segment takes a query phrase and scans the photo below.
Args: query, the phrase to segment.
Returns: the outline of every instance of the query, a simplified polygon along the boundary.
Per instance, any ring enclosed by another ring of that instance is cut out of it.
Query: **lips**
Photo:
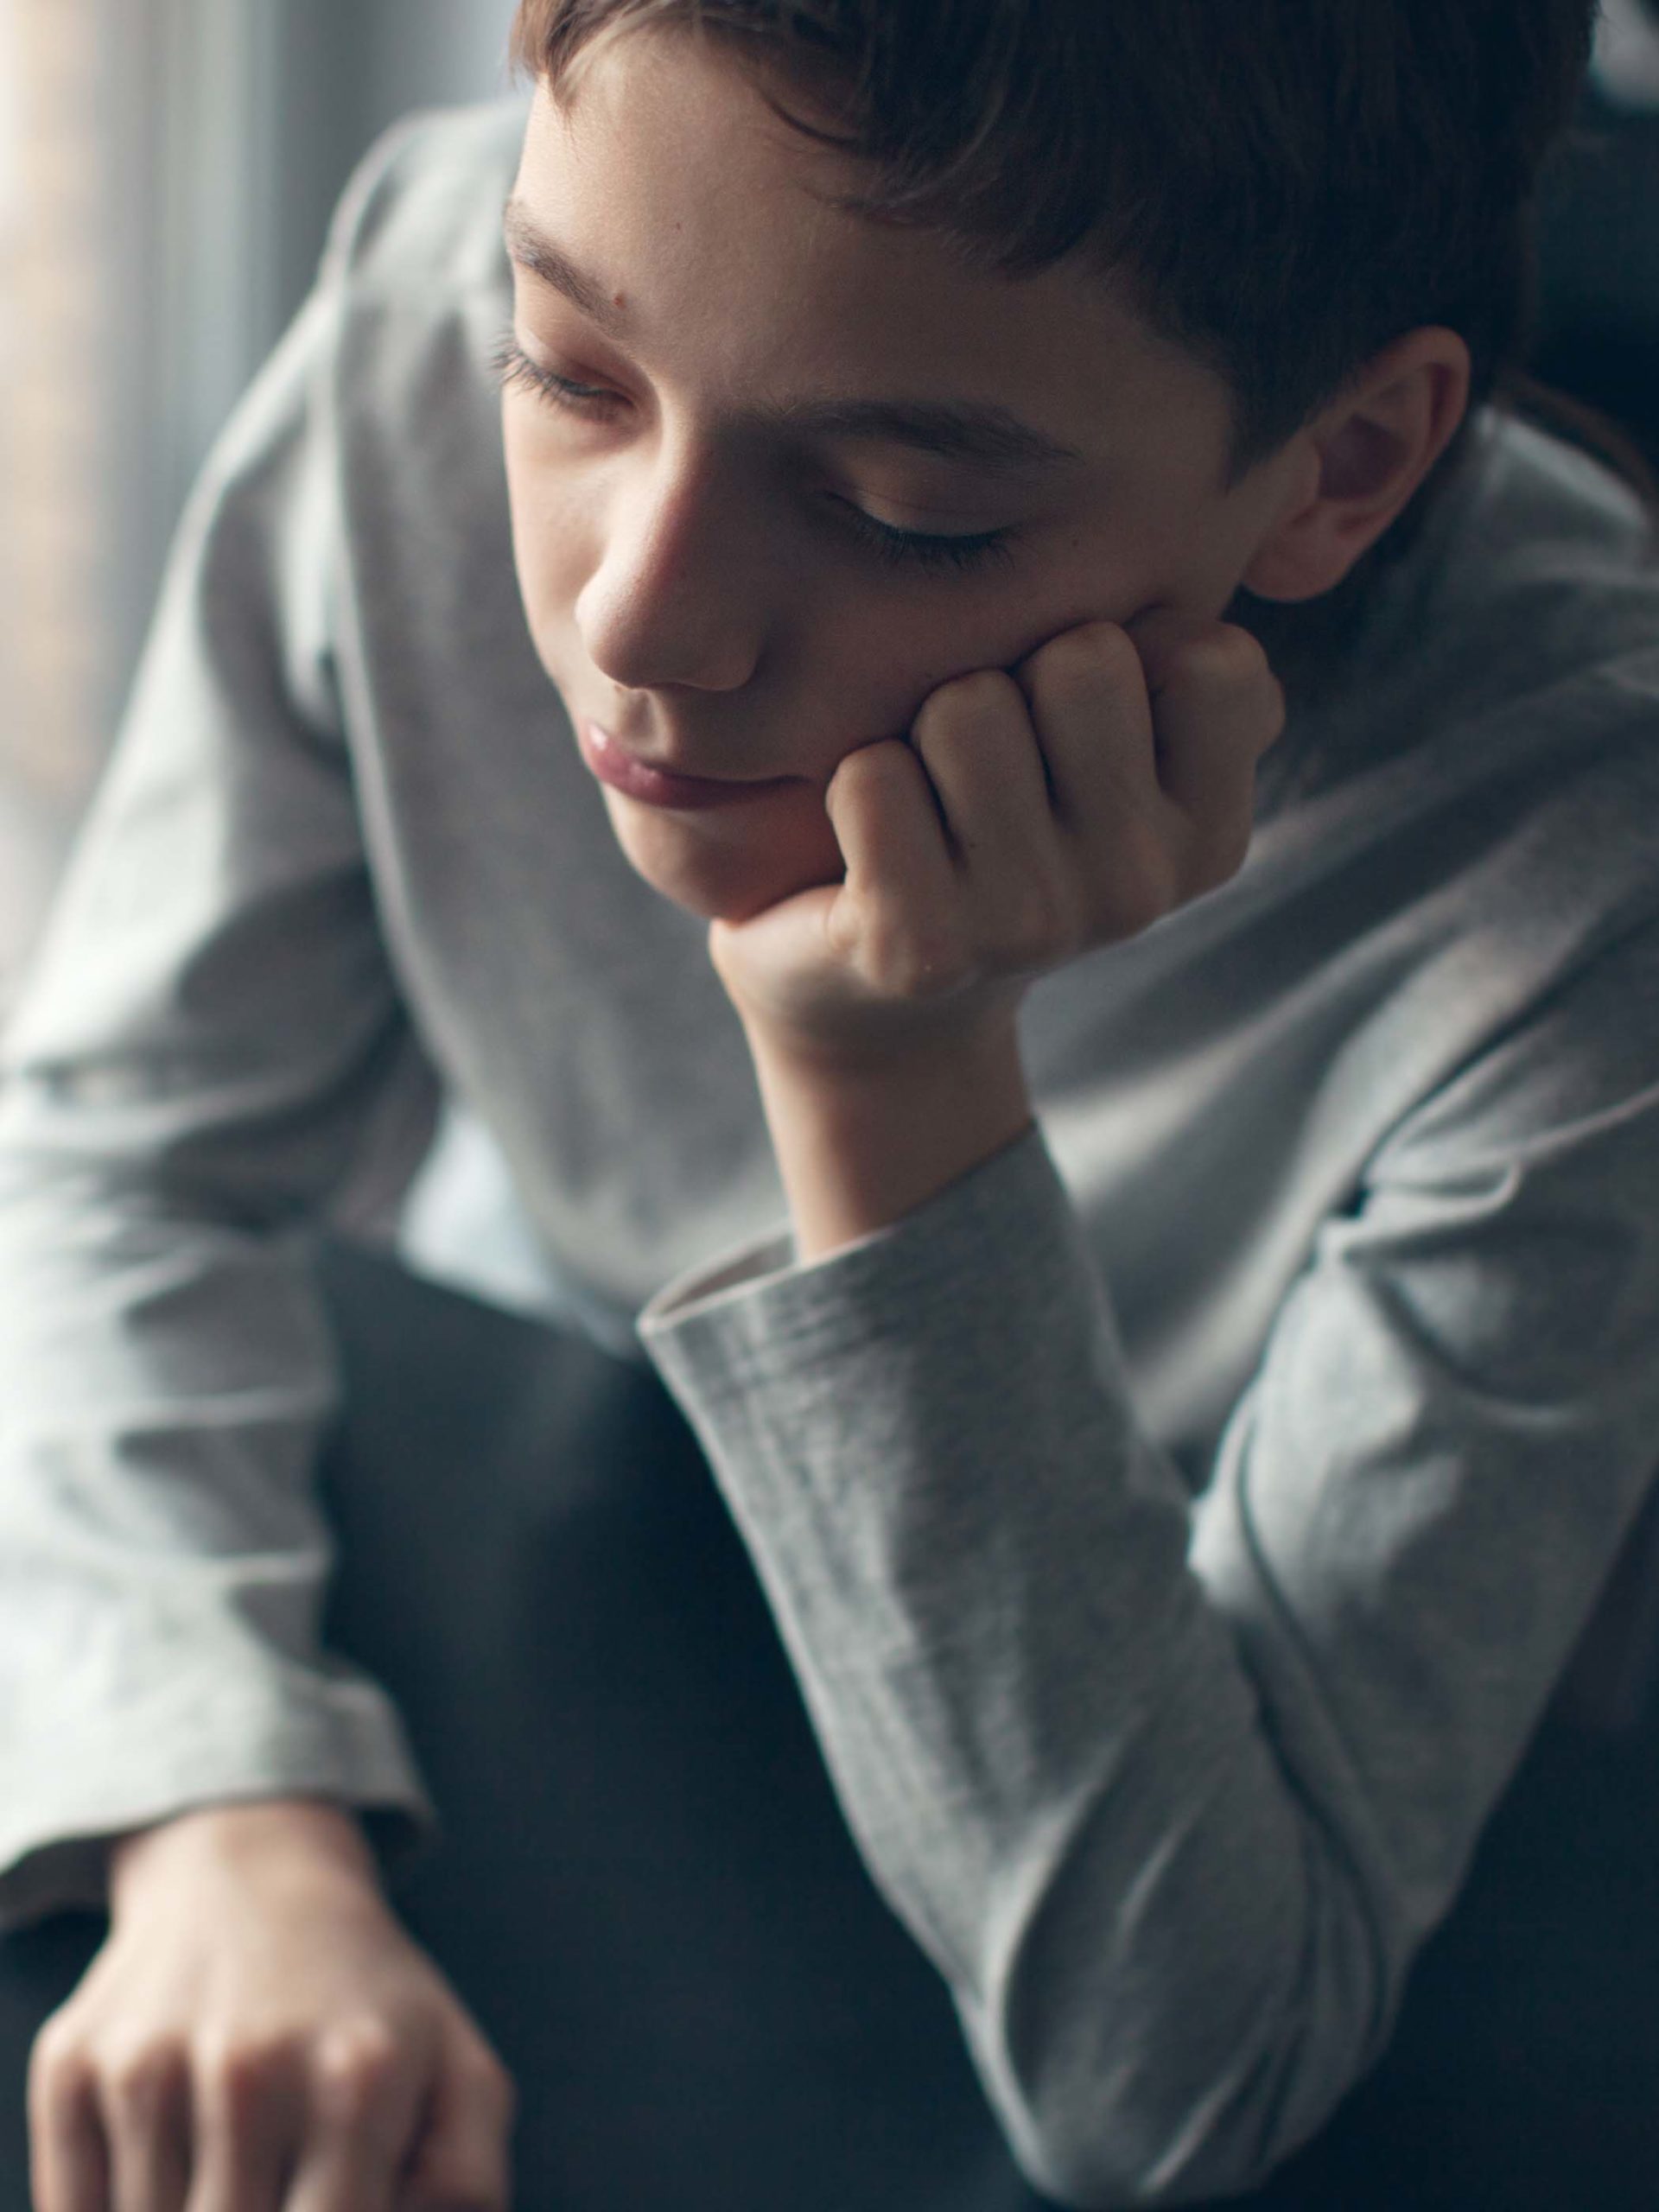
[[[747,782],[696,777],[658,766],[633,753],[602,727],[582,719],[577,722],[578,741],[585,763],[600,781],[640,803],[674,809],[692,810],[736,803],[778,790],[794,779],[774,779]]]

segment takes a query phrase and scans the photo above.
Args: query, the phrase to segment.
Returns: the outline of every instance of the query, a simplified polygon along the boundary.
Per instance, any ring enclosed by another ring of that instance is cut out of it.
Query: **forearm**
[[[756,1566],[855,1837],[883,1894],[950,1983],[989,2099],[1041,2185],[1085,2203],[1179,2202],[1252,2188],[1318,2129],[1387,2043],[1415,1952],[1455,1898],[1483,1823],[1522,1757],[1650,1474],[1658,1382],[1649,1357],[1659,1262],[1613,1229],[1659,1174],[1659,1108],[1580,1112],[1553,1028],[1534,1045],[1535,1079],[1571,1129],[1510,1170],[1483,1119],[1453,1146],[1437,1116],[1319,1243],[1196,1491],[1139,1417],[1096,1250],[1036,1134],[880,1236],[798,1268],[778,1238],[668,1285],[640,1315],[641,1339],[696,1429]],[[1505,1050],[1484,1115],[1509,1126],[1515,1061]],[[1534,1342],[1492,1321],[1509,1313],[1552,1316]]]
[[[94,1840],[185,1808],[302,1796],[427,1811],[397,1706],[376,1681],[318,1653],[315,1601],[329,1565],[328,1532],[314,1477],[317,1432],[339,1392],[319,1305],[299,1243],[177,1217],[107,1185],[99,1207],[75,1205],[66,1184],[9,1161],[0,1139],[0,1189],[16,1174],[15,1203],[0,1197],[0,1366],[10,1382],[0,1446],[0,1556],[7,1634],[0,1639],[0,1928],[105,1897],[104,1854]]]
[[[1370,2049],[1379,2012],[1379,1967],[1361,1881],[1278,1762],[1229,1624],[1188,1567],[1189,1502],[1179,1473],[1135,1423],[1110,1317],[1043,1149],[1034,1143],[965,1179],[887,1238],[672,1317],[672,1299],[641,1332],[697,1430],[745,1535],[812,1713],[849,1823],[884,1893],[947,1980],[1004,2128],[1047,2186],[1103,2202],[1160,2179],[1220,2193],[1250,2183],[1328,2113]]]
[[[750,1044],[775,1157],[791,1210],[798,1258],[804,1265],[904,1217],[1017,1140],[1033,1125],[1033,1109],[1012,1027],[1004,1033],[867,1071],[812,1067],[753,1033]]]

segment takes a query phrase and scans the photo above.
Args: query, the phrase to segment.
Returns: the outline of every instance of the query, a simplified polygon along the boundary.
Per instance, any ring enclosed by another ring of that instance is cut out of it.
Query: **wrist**
[[[878,1024],[861,1040],[843,1035],[830,1039],[756,1015],[734,1001],[756,1071],[796,1084],[854,1095],[882,1090],[919,1089],[963,1075],[1003,1070],[1020,1060],[1018,1015],[1024,991],[1017,995],[1007,993],[968,1020],[957,1007],[944,1003],[906,1007],[902,1027],[895,1022],[885,1033]]]
[[[1020,1138],[1035,1119],[1016,1039],[1011,1033],[872,1067],[831,1065],[752,1041],[755,1068],[775,1156],[791,1208],[799,1261],[810,1262],[910,1213]]]
[[[352,1808],[321,1797],[292,1797],[220,1802],[197,1808],[111,1838],[106,1847],[107,1887],[112,1913],[162,1869],[171,1870],[182,1861],[251,1865],[296,1857],[364,1874],[378,1885],[378,1866],[361,1822]]]

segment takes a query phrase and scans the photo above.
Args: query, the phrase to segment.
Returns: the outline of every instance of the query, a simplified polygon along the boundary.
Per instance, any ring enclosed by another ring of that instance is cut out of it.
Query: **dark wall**
[[[1541,203],[1541,302],[1533,365],[1537,374],[1618,418],[1659,467],[1659,111],[1617,111],[1592,94],[1586,100],[1579,130],[1556,165]]]

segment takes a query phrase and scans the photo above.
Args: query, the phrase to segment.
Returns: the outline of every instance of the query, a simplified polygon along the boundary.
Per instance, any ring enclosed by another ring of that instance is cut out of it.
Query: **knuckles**
[[[959,722],[968,722],[976,727],[997,727],[1024,709],[1019,685],[1003,671],[988,668],[969,671],[944,683],[930,694],[916,715],[912,725],[918,744]]]
[[[863,746],[843,756],[830,777],[825,791],[825,806],[829,811],[857,784],[899,784],[915,776],[917,765],[908,745],[903,740],[889,739]]]
[[[27,2088],[29,2108],[36,2113],[79,2106],[87,2101],[97,2090],[100,2070],[92,2054],[71,2031],[48,2025],[37,2035],[29,2062]]]
[[[101,2119],[133,2144],[153,2139],[181,2096],[212,2126],[239,2139],[257,2116],[257,2103],[277,2086],[302,2084],[315,2111],[327,2121],[360,2126],[411,2050],[392,2018],[375,2014],[332,2023],[321,2034],[253,2032],[241,2027],[113,2031],[108,2024],[71,2010],[52,2016],[34,2037],[27,2069],[27,2109],[31,2136],[73,2126],[96,2129]],[[510,2126],[518,2109],[518,2083],[487,2042],[465,2035],[450,2046],[447,2062],[467,2096],[490,2109],[498,2126]],[[504,2212],[508,2185],[490,2161],[486,2171],[475,2158],[435,2184],[421,2201],[464,2212]]]
[[[236,2119],[245,2118],[276,2081],[300,2070],[301,2054],[293,2042],[288,2039],[214,2037],[201,2043],[195,2052],[194,2077],[204,2103]]]
[[[1033,704],[1049,709],[1096,695],[1102,690],[1136,689],[1144,683],[1144,670],[1135,643],[1122,626],[1104,621],[1081,625],[1056,635],[1030,656],[1023,666]]]
[[[188,2079],[188,2055],[181,2040],[162,2039],[111,2056],[102,2068],[103,2090],[114,2106],[131,2115],[145,2116],[160,2110]]]
[[[126,2112],[149,2112],[188,2081],[216,2106],[235,2111],[269,2089],[275,2080],[300,2071],[308,2075],[321,2095],[351,2107],[379,2094],[403,2063],[403,2047],[389,2023],[371,2019],[334,2026],[305,2053],[291,2037],[202,2038],[194,2047],[184,2035],[160,2034],[130,2044],[97,2046],[73,2031],[44,2027],[35,2039],[29,2065],[29,2094],[36,2104],[61,2104],[97,2092]],[[486,2052],[459,2062],[482,2092],[511,2102],[517,2087],[500,2063]]]
[[[1217,688],[1242,689],[1261,684],[1279,688],[1264,650],[1254,635],[1236,624],[1218,623],[1191,637],[1173,650],[1171,657],[1174,678]]]
[[[910,910],[893,887],[843,898],[825,922],[830,948],[884,998],[919,1003],[945,999],[1001,976],[1050,970],[1099,947],[1132,938],[1192,899],[1221,887],[1243,868],[1252,840],[1254,810],[1212,791],[1219,817],[1172,819],[1173,807],[1122,804],[1084,872],[1075,844],[1058,854],[1028,853],[1025,869],[1006,866],[984,911],[931,916]],[[1196,625],[1168,617],[1149,623],[1142,638],[1109,620],[1082,623],[1050,639],[1012,674],[998,668],[976,668],[937,687],[915,715],[909,742],[893,738],[846,755],[830,783],[870,779],[912,782],[938,765],[957,733],[1029,741],[1031,720],[1052,713],[1065,717],[1113,695],[1143,698],[1167,690],[1186,695],[1171,721],[1221,728],[1258,755],[1277,740],[1287,722],[1286,694],[1261,642],[1240,625],[1221,621]],[[978,839],[957,830],[970,874],[978,863]]]
[[[397,2072],[401,2056],[397,2039],[389,2026],[377,2019],[333,2026],[317,2045],[309,2069],[325,2108],[353,2113],[378,2097]]]

